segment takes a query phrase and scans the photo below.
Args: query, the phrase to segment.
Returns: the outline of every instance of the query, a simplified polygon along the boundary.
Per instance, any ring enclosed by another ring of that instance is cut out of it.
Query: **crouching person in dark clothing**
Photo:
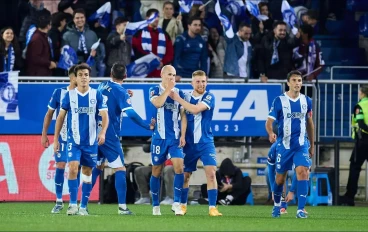
[[[249,176],[243,177],[242,171],[232,163],[232,162],[229,158],[225,158],[221,164],[219,170],[216,171],[216,176],[218,184],[218,196],[217,198],[219,203],[223,205],[245,205],[247,197],[250,192],[251,183],[251,179]],[[207,190],[207,184],[203,184],[201,187],[202,198],[198,200],[200,204],[207,204],[206,200],[208,199]]]

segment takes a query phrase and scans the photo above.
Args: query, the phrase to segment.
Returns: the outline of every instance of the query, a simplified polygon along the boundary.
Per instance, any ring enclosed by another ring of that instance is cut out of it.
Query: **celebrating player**
[[[300,93],[302,85],[302,77],[300,72],[296,71],[292,71],[287,76],[287,83],[289,87],[289,91],[276,98],[273,103],[266,123],[266,128],[271,143],[277,142],[276,150],[277,154],[276,161],[276,180],[274,186],[274,206],[272,214],[273,217],[280,217],[281,197],[287,171],[292,169],[293,162],[295,165],[295,170],[297,174],[298,206],[296,218],[308,218],[304,212],[304,208],[306,203],[306,197],[308,193],[308,171],[310,164],[310,157],[312,157],[314,152],[314,126],[312,118],[312,102],[310,98]],[[276,119],[279,122],[278,129],[279,138],[273,131],[272,124]],[[308,137],[310,142],[309,148]],[[308,139],[306,135],[307,131]]]
[[[66,146],[67,142],[67,119],[66,117],[62,125],[61,134],[58,139],[61,149],[59,152],[54,154],[55,159],[56,163],[55,181],[56,203],[51,212],[55,214],[59,213],[63,208],[63,203],[62,196],[64,180],[64,173],[67,160]],[[47,136],[47,132],[49,127],[52,120],[53,115],[56,109],[56,116],[58,116],[60,109],[62,100],[67,92],[68,91],[75,88],[77,84],[76,79],[74,72],[75,64],[68,71],[68,75],[70,79],[70,83],[69,86],[55,89],[50,100],[48,104],[48,110],[44,118],[42,134],[41,141],[42,146],[46,148],[49,147],[49,141]]]
[[[184,151],[185,156],[184,159],[184,172],[185,178],[181,198],[182,209],[186,214],[189,186],[189,180],[192,172],[197,170],[197,162],[199,158],[203,163],[207,179],[207,187],[209,203],[209,216],[222,216],[216,207],[217,197],[218,192],[217,188],[216,173],[216,153],[211,125],[215,103],[214,95],[211,93],[206,91],[207,81],[206,74],[200,70],[192,73],[192,81],[193,91],[190,93],[185,95],[185,100],[181,98],[178,94],[174,92],[170,93],[170,97],[184,107],[186,111],[188,126],[186,133]]]
[[[159,86],[151,87],[150,90],[150,100],[156,109],[156,123],[151,142],[152,173],[150,181],[150,186],[153,204],[153,215],[161,215],[159,201],[160,177],[164,162],[168,159],[171,159],[174,169],[175,174],[174,179],[174,201],[172,208],[176,215],[184,215],[180,205],[181,193],[183,186],[184,179],[183,168],[183,153],[182,149],[185,144],[185,134],[187,126],[187,121],[184,109],[180,109],[180,104],[168,97],[171,92],[176,92],[182,97],[184,97],[183,92],[176,88],[174,88],[176,72],[175,68],[170,65],[167,65],[162,68],[161,73],[162,82]],[[181,133],[180,135],[179,122],[179,113],[180,111],[181,125]]]
[[[60,112],[56,122],[54,138],[54,153],[58,152],[61,149],[57,140],[59,136],[66,113],[68,113],[68,130],[67,149],[69,168],[68,184],[70,195],[70,204],[67,211],[67,215],[88,215],[87,206],[88,201],[92,187],[92,168],[96,166],[98,145],[102,145],[105,141],[105,136],[108,125],[108,116],[106,103],[107,99],[103,97],[101,93],[89,86],[91,69],[87,64],[82,64],[75,67],[75,71],[77,83],[77,88],[66,93],[62,101]],[[78,167],[80,163],[82,172],[81,177],[83,182],[82,187],[82,197],[79,211],[77,205],[78,182],[77,179]],[[102,128],[97,136],[97,126],[98,112],[102,118]]]

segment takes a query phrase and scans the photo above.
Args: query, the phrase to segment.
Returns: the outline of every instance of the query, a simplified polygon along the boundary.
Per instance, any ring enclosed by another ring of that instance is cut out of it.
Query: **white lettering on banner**
[[[236,113],[232,119],[233,120],[238,120],[242,121],[246,117],[255,117],[255,120],[261,121],[262,120],[267,120],[269,107],[268,106],[268,98],[267,91],[265,90],[251,90],[246,97]],[[250,108],[253,104],[254,102],[254,109],[250,109]]]
[[[47,190],[54,194],[56,193],[55,190],[55,182],[54,180],[56,172],[56,164],[54,156],[53,145],[52,143],[47,149],[45,149],[40,158],[38,169],[39,171],[39,176],[42,183]],[[63,195],[69,194],[68,188],[67,175],[68,177],[69,168],[68,163],[65,168],[64,176]]]
[[[134,91],[134,96],[131,98],[132,106],[139,116],[144,120],[146,120],[147,119],[145,103],[144,98],[145,100],[144,94],[144,90],[140,89],[132,89],[133,93]],[[124,112],[124,117],[128,117],[127,116]]]
[[[10,148],[8,144],[4,142],[0,142],[0,158],[1,158],[3,162],[5,175],[3,176],[0,175],[0,182],[4,181],[5,180],[7,181],[8,189],[9,194],[17,194],[19,193],[19,189],[17,180],[14,166],[11,154]]]
[[[238,91],[239,90],[211,90],[211,91],[215,97],[215,106],[214,111],[213,120],[231,120],[232,112],[220,112],[220,110],[229,109],[230,111],[233,107],[234,100],[228,100],[224,101],[223,98],[236,98]]]
[[[223,98],[236,98],[239,90],[211,90],[215,97],[215,106],[213,120],[228,120],[241,121],[248,117],[253,117],[259,121],[265,120],[267,119],[269,107],[268,106],[268,96],[266,90],[250,90],[240,106],[235,113],[232,118],[233,112],[219,112],[225,109],[229,110],[233,109],[234,100],[223,100]],[[252,105],[254,105],[254,109],[250,109]]]

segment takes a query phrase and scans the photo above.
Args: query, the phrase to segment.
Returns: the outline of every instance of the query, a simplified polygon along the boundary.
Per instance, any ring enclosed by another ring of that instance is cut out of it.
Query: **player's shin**
[[[155,177],[154,175],[151,175],[150,181],[150,185],[152,200],[152,205],[155,206],[159,206],[159,199],[160,179],[159,177]]]
[[[126,171],[120,170],[119,170],[115,172],[115,187],[117,192],[118,200],[119,207],[123,209],[124,210],[126,210],[126,188],[127,183],[126,182]]]
[[[92,190],[94,186],[98,177],[102,172],[102,170],[96,167],[94,167],[92,171]]]
[[[185,172],[184,175],[184,182],[183,187],[181,193],[181,198],[180,203],[183,205],[187,205],[188,198],[189,186],[189,181],[191,173]]]
[[[64,175],[65,169],[57,168],[56,167],[55,180],[55,189],[57,201],[62,202],[62,196],[64,180]]]
[[[298,210],[302,210],[305,208],[307,193],[308,195],[308,181],[306,180],[298,180],[297,186],[298,198]]]
[[[90,195],[92,188],[92,175],[89,175],[89,176],[82,173],[81,177],[83,182],[82,185],[82,196],[80,208],[86,208],[87,206]]]
[[[174,202],[180,203],[181,199],[182,190],[184,181],[184,174],[182,173],[179,174],[175,173],[174,180]]]

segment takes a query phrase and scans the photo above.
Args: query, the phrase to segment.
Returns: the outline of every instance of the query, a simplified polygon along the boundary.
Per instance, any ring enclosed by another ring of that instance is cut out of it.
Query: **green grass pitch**
[[[90,216],[67,216],[66,213],[67,202],[61,214],[53,216],[50,212],[55,203],[0,203],[0,231],[80,231],[109,231],[124,230],[131,231],[135,230],[146,231],[361,231],[368,230],[368,209],[365,207],[332,207],[322,206],[316,207],[308,206],[309,219],[295,219],[296,207],[292,206],[288,208],[288,214],[284,215],[280,218],[271,218],[271,212],[272,206],[219,206],[219,210],[223,213],[223,217],[208,217],[208,207],[196,205],[192,206],[188,205],[188,213],[184,216],[174,216],[171,210],[170,206],[161,206],[161,210],[162,216],[152,216],[152,208],[148,205],[131,205],[127,206],[136,214],[132,216],[117,215],[117,205],[113,204],[108,204],[100,205],[93,203],[89,204],[89,208]]]

